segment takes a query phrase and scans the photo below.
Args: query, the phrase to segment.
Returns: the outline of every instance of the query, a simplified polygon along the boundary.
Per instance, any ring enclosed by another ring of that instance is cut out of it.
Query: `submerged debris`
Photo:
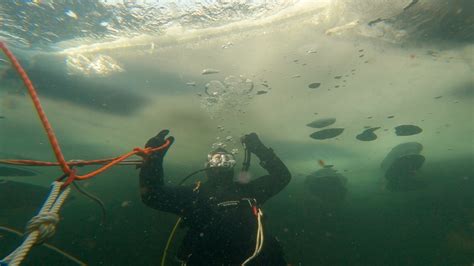
[[[377,135],[373,132],[376,130],[380,128],[381,127],[372,127],[374,128],[369,128],[365,130],[361,133],[356,136],[356,140],[357,139],[361,141],[372,141],[377,139]]]
[[[309,88],[314,89],[320,87],[321,83],[315,83],[317,82],[313,83],[312,83],[308,85]]]
[[[344,130],[344,128],[332,128],[328,129],[325,129],[315,132],[310,135],[311,138],[320,140],[333,138],[341,134]]]
[[[395,128],[395,132],[397,136],[407,136],[414,135],[418,134],[422,132],[422,128],[419,127],[415,125],[401,125],[396,127]]]
[[[220,71],[216,69],[206,69],[202,70],[202,74],[201,72],[202,75],[213,74],[219,73]]]
[[[336,119],[334,118],[325,118],[323,119],[319,119],[315,120],[312,122],[307,124],[306,126],[314,128],[322,128],[330,125],[335,123],[336,121]]]

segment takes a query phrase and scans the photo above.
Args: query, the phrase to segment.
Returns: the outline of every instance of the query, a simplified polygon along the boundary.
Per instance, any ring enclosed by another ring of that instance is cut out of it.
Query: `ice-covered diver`
[[[219,148],[209,154],[205,172],[208,180],[200,186],[175,186],[165,185],[164,176],[163,159],[170,145],[165,149],[154,152],[143,164],[140,171],[140,188],[142,201],[151,208],[175,214],[181,217],[188,230],[180,246],[177,257],[185,265],[270,265],[274,266],[287,265],[283,251],[277,239],[269,234],[263,222],[261,207],[266,201],[278,193],[290,182],[291,174],[285,165],[277,156],[272,149],[266,147],[255,133],[251,133],[242,137],[242,141],[247,150],[257,156],[260,160],[260,164],[269,174],[246,182],[237,182],[234,178],[234,167],[236,163],[234,157],[224,149]],[[167,137],[169,130],[163,130],[146,143],[146,147],[157,147],[163,145],[167,139],[173,144],[174,136]]]

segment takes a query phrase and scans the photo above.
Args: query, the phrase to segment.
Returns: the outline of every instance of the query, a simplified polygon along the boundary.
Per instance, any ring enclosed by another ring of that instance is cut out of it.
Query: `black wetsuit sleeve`
[[[291,178],[291,174],[285,164],[279,159],[271,148],[265,148],[255,153],[260,160],[260,165],[268,171],[268,175],[263,176],[256,179],[249,184],[254,192],[255,197],[260,204],[262,204],[267,200],[279,192],[290,182]]]
[[[142,201],[148,206],[155,209],[180,215],[190,206],[195,195],[192,187],[180,186],[166,186],[164,183],[164,172],[162,164],[162,158],[149,159],[151,160],[145,162],[141,167],[139,176],[140,180],[140,192]]]

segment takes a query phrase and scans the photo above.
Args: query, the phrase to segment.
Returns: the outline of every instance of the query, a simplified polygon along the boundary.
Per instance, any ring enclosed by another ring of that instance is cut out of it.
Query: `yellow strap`
[[[164,250],[162,256],[161,262],[161,266],[165,266],[166,257],[170,246],[175,234],[178,227],[182,220],[180,216],[176,222],[170,234],[168,239]],[[200,187],[201,183],[199,180],[196,184],[195,189],[194,187],[193,192],[197,191]]]
[[[175,224],[170,234],[168,239],[164,250],[162,256],[161,262],[161,266],[164,266],[165,264],[167,253],[170,245],[174,237],[176,230],[181,222],[181,217],[180,217]]]

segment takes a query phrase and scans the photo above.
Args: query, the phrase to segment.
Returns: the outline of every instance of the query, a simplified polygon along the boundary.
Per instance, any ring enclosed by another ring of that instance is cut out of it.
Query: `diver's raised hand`
[[[173,143],[174,141],[174,137],[172,136],[165,138],[169,133],[169,130],[165,129],[166,130],[161,130],[157,135],[151,138],[146,142],[145,147],[148,148],[148,147],[155,148],[163,145],[168,139],[171,143],[166,147],[160,150],[154,152],[151,156],[152,159],[163,159],[163,158],[170,147]]]
[[[167,139],[169,141],[169,145],[159,150],[155,151],[149,156],[144,158],[143,163],[136,167],[141,169],[139,174],[140,180],[140,187],[143,201],[148,203],[152,199],[155,192],[153,192],[158,186],[162,186],[164,182],[163,180],[164,176],[163,159],[166,153],[174,141],[174,137],[170,136],[166,138],[170,130],[162,130],[155,136],[151,138],[146,142],[145,147],[148,148],[156,148],[161,146],[166,143]]]
[[[257,134],[252,132],[252,133],[245,135],[241,138],[242,143],[243,143],[248,150],[253,153],[258,155],[259,151],[266,150],[266,148],[263,144],[259,138]]]

